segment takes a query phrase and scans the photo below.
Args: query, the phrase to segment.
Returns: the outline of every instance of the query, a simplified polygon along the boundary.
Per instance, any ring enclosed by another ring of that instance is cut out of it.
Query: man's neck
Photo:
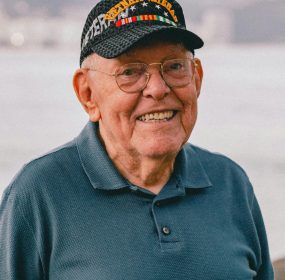
[[[135,185],[146,189],[156,194],[158,194],[165,184],[166,184],[170,177],[174,168],[175,156],[165,156],[152,158],[150,157],[144,157],[137,155],[133,155],[125,151],[120,151],[120,149],[113,149],[107,146],[105,146],[107,152],[110,158],[122,176],[125,178],[131,183]]]
[[[104,131],[98,131],[102,144],[104,145],[108,155],[122,176],[128,180],[131,183],[135,185],[146,189],[156,194],[158,194],[164,186],[168,181],[173,171],[176,154],[156,156],[144,156],[140,154],[134,149],[123,147],[113,141],[109,141],[108,137],[104,133]]]
[[[155,159],[147,158],[141,158],[135,161],[132,159],[126,159],[126,154],[122,157],[119,156],[113,157],[109,155],[117,168],[122,175],[130,182],[135,185],[146,189],[156,194],[158,194],[169,179],[172,173],[174,165],[174,159],[171,160],[166,158]]]

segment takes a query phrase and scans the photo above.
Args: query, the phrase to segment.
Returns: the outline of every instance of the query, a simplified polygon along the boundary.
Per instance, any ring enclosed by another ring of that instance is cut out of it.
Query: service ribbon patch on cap
[[[123,19],[117,21],[116,24],[117,27],[131,23],[139,21],[148,21],[146,20],[153,21],[159,21],[164,22],[170,24],[174,25],[172,26],[177,26],[176,23],[168,19],[161,16],[155,15],[143,15],[139,16],[136,16],[130,17]]]

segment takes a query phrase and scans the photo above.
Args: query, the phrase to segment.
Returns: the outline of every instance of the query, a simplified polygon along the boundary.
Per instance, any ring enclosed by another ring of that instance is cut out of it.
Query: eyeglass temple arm
[[[116,76],[116,74],[114,73],[109,73],[98,69],[86,68],[81,68],[83,69],[91,71],[95,71],[98,72],[111,76]]]

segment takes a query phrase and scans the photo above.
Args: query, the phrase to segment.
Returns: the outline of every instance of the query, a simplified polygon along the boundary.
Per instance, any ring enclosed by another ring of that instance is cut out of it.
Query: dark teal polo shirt
[[[176,280],[253,280],[273,280],[273,274],[263,221],[252,187],[244,171],[229,159],[188,144],[181,150],[176,159],[174,171],[168,182],[158,195],[131,184],[120,175],[107,155],[97,136],[98,125],[89,122],[80,135],[69,143],[27,164],[16,177],[4,193],[0,210],[0,280],[7,280],[125,280],[151,279]]]

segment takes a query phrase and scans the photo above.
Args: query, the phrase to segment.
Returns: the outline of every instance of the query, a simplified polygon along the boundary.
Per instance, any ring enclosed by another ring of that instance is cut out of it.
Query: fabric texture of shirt
[[[222,155],[212,153],[189,144],[185,145],[176,158],[174,171],[168,182],[157,195],[130,183],[121,176],[109,158],[97,135],[98,124],[89,122],[78,137],[69,143],[29,163],[22,169],[4,192],[0,209],[0,280],[124,280],[153,279],[174,280],[273,280],[273,272],[268,249],[266,234],[260,210],[251,185],[244,171],[234,162]]]

